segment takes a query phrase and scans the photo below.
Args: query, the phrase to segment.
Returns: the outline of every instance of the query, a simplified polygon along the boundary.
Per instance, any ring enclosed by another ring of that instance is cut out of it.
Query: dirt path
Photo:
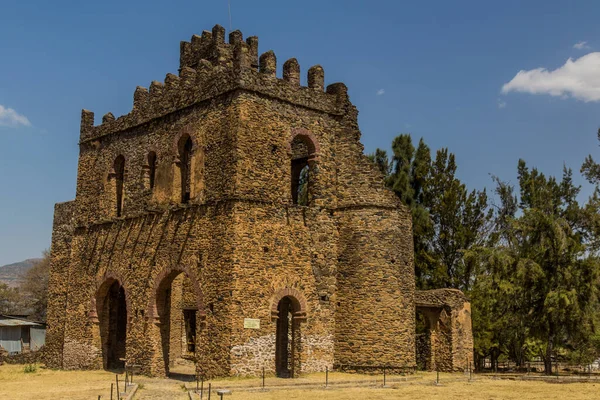
[[[182,387],[182,382],[173,380],[157,379],[143,378],[139,378],[138,381],[142,386],[138,390],[135,396],[135,400],[187,400],[188,398],[187,392]]]

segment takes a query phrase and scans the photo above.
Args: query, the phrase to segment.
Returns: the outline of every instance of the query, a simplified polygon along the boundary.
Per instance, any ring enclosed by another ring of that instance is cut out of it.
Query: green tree
[[[536,351],[544,360],[546,373],[551,373],[551,362],[557,348],[567,349],[586,344],[593,347],[594,327],[596,317],[599,262],[589,243],[593,243],[594,232],[590,231],[588,221],[597,209],[593,206],[580,207],[576,199],[580,189],[573,184],[571,170],[564,168],[562,180],[558,182],[554,177],[547,177],[536,169],[529,169],[524,161],[520,160],[518,166],[519,187],[518,216],[511,187],[497,180],[497,192],[503,201],[496,214],[494,240],[468,254],[479,268],[473,294],[474,326],[480,325],[485,332],[475,334],[480,341],[476,346],[482,354],[488,351],[506,352],[519,361],[527,351]],[[494,319],[502,320],[504,316],[510,316],[501,326],[495,325]]]
[[[0,314],[12,314],[18,312],[19,306],[19,293],[17,288],[10,287],[6,284],[0,281]]]
[[[598,185],[600,182],[600,164],[596,163],[591,155],[588,155],[583,163],[581,168],[581,172],[591,184]],[[600,142],[600,129],[598,129],[597,134],[597,138]]]
[[[23,276],[20,283],[21,301],[26,308],[31,311],[30,318],[39,321],[46,321],[46,316],[48,293],[48,285],[50,266],[50,256],[47,250],[43,254],[43,258],[32,266]]]
[[[491,214],[488,210],[486,192],[468,192],[465,185],[456,177],[456,168],[455,156],[446,149],[437,151],[435,160],[432,160],[430,149],[421,138],[416,149],[409,134],[401,134],[392,141],[392,158],[390,162],[385,151],[379,149],[369,157],[386,176],[386,183],[410,209],[412,215],[415,258],[415,273],[418,287],[424,289],[428,288],[449,287],[468,290],[472,282],[473,266],[463,258],[463,251],[481,242],[489,225]]]

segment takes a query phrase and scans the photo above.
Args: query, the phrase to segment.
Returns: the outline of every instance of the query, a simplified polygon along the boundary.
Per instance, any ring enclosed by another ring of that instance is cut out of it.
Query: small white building
[[[0,347],[4,348],[10,354],[16,354],[25,351],[34,351],[38,350],[45,344],[46,325],[11,316],[0,315]]]

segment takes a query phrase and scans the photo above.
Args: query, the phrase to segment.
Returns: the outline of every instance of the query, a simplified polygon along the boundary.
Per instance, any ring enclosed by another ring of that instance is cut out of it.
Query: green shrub
[[[33,373],[37,371],[37,366],[34,364],[29,364],[24,367],[24,373]]]

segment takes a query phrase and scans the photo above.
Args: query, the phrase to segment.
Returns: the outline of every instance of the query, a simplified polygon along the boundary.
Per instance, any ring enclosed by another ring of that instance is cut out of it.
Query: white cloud
[[[31,126],[31,124],[27,117],[18,113],[12,108],[7,108],[0,104],[0,126],[8,126],[15,127],[20,125],[25,126]]]
[[[385,95],[385,90],[383,89],[379,89],[376,94],[379,96],[383,95],[384,93]]]
[[[564,65],[554,70],[550,71],[545,68],[538,68],[526,71],[521,69],[510,82],[504,84],[501,91],[505,94],[511,92],[521,92],[533,94],[545,94],[565,98],[572,97],[587,102],[600,101],[600,52],[593,52],[574,60],[569,58]]]
[[[590,49],[590,47],[587,43],[587,41],[582,41],[573,45],[573,48],[580,50],[585,49]]]
[[[507,104],[504,100],[500,99],[497,100],[497,105],[499,109],[501,109],[505,108]]]

